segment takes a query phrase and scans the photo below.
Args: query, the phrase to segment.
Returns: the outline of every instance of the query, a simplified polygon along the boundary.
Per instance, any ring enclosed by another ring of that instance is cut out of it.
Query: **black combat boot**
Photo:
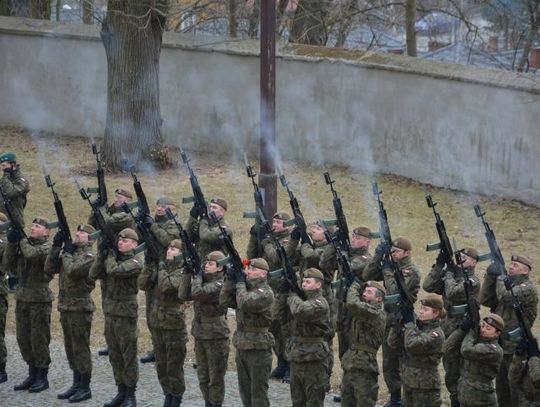
[[[48,377],[48,368],[37,368],[36,379],[34,383],[29,387],[28,391],[31,393],[38,393],[49,388]]]
[[[333,397],[333,402],[336,403],[341,403],[341,397],[340,395],[336,395],[334,396]]]
[[[7,375],[5,368],[6,363],[1,363],[0,366],[0,383],[2,383],[6,382],[8,378]]]
[[[33,385],[36,379],[36,369],[33,365],[29,365],[29,371],[28,376],[23,382],[19,384],[14,386],[14,390],[16,391],[29,389],[31,385]]]
[[[126,387],[125,397],[123,402],[120,407],[135,407],[137,406],[135,394],[135,387]]]
[[[109,355],[109,351],[108,347],[102,347],[104,348],[99,348],[98,351],[98,355],[101,356],[105,356]]]
[[[182,400],[182,396],[180,395],[178,396],[172,395],[171,402],[169,407],[179,407],[181,404]]]
[[[456,396],[451,395],[450,398],[450,407],[460,407],[460,404]]]
[[[170,407],[171,399],[172,399],[172,395],[170,394],[166,394],[164,402],[163,407]]]
[[[91,374],[81,374],[80,384],[77,390],[68,400],[71,403],[75,403],[83,401],[91,398],[92,394],[90,388]]]
[[[210,401],[206,400],[205,401],[205,407],[213,407],[213,405]]]
[[[400,389],[391,393],[391,397],[389,402],[388,403],[383,406],[385,407],[402,407],[401,394],[401,389]]]
[[[67,390],[63,392],[58,394],[57,397],[59,399],[69,399],[72,395],[76,393],[80,385],[81,380],[81,376],[79,372],[75,370],[73,370],[73,382],[71,386]]]
[[[286,366],[285,372],[283,376],[282,381],[284,383],[290,383],[290,366],[288,362],[285,362]]]
[[[286,360],[281,356],[278,356],[278,362],[276,367],[271,373],[271,377],[277,379],[283,379],[288,368],[288,364]]]
[[[104,407],[119,407],[123,402],[126,396],[126,386],[122,384],[119,384],[116,396],[110,401],[109,402],[104,404]]]
[[[140,358],[140,362],[143,363],[151,363],[155,362],[155,353],[152,351]]]

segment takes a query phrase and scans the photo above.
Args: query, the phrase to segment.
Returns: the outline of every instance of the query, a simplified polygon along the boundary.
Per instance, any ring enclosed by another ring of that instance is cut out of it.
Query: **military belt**
[[[211,317],[201,316],[200,319],[200,321],[204,323],[219,322],[223,319],[224,319],[224,316],[217,316]]]
[[[364,344],[356,343],[350,345],[350,349],[353,350],[362,351],[374,354],[377,354],[377,349],[374,348]]]
[[[406,359],[405,364],[409,367],[424,369],[435,369],[437,368],[437,364],[433,364],[426,362],[422,362],[418,360],[410,359]]]
[[[162,307],[173,308],[182,308],[180,307],[184,304],[178,301],[157,301],[157,305]]]
[[[324,341],[325,340],[321,337],[297,337],[296,340],[299,343],[310,344],[314,344],[323,343]]]
[[[268,327],[244,327],[243,331],[245,332],[252,333],[264,333],[268,332]]]

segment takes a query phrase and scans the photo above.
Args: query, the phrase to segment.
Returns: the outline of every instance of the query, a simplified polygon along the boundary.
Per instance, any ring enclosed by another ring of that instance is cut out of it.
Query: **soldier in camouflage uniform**
[[[322,294],[322,288],[324,280],[323,272],[315,268],[309,268],[303,272],[302,289],[306,296],[306,300],[301,299],[294,291],[289,291],[287,302],[293,319],[292,326],[293,339],[289,343],[287,351],[287,358],[290,362],[291,392],[293,407],[312,407],[323,406],[328,376],[328,367],[326,366],[330,350],[325,339],[327,332],[331,330],[329,306]]]
[[[156,368],[159,381],[165,395],[164,407],[178,407],[181,403],[185,388],[183,365],[185,360],[187,336],[185,321],[184,301],[178,298],[178,293],[188,276],[183,273],[183,259],[181,255],[182,241],[174,238],[168,245],[165,261],[161,261],[156,283],[151,283],[153,269],[145,267],[138,279],[139,288],[146,291],[152,290],[152,299],[148,322],[152,336],[152,341],[156,358]]]
[[[426,277],[423,283],[423,288],[426,292],[440,294],[443,296],[445,307],[448,312],[447,316],[442,320],[441,324],[446,340],[458,328],[462,319],[467,306],[467,300],[465,290],[465,275],[460,266],[451,268],[446,265],[445,257],[441,251],[437,258],[436,263]],[[454,351],[443,354],[443,364],[445,371],[445,384],[450,395],[451,407],[458,406],[457,393],[457,385],[459,376],[461,361],[461,356],[458,347]],[[460,250],[462,265],[469,279],[470,295],[477,300],[480,290],[480,280],[475,274],[475,267],[478,261],[478,252],[473,248],[468,247]]]
[[[7,381],[7,374],[5,369],[6,365],[7,353],[5,342],[5,333],[6,319],[8,308],[8,290],[6,278],[6,272],[2,264],[2,260],[5,247],[7,243],[6,234],[6,225],[8,225],[8,219],[6,215],[0,212],[0,383],[3,383]]]
[[[514,255],[508,268],[508,278],[504,274],[497,263],[493,263],[488,267],[481,290],[480,297],[481,304],[489,307],[494,312],[503,318],[504,322],[503,344],[504,358],[499,371],[496,382],[497,399],[500,406],[509,406],[517,398],[509,384],[508,377],[508,371],[516,345],[514,341],[506,338],[507,334],[519,327],[519,324],[514,309],[513,297],[509,288],[511,287],[523,307],[525,323],[531,328],[536,318],[538,301],[537,290],[534,283],[528,278],[533,264],[526,256]]]
[[[227,280],[220,294],[220,304],[224,307],[236,308],[237,329],[233,338],[233,343],[236,348],[236,363],[238,376],[240,396],[244,407],[266,407],[270,405],[268,397],[268,383],[272,362],[272,347],[274,343],[273,335],[268,331],[271,323],[271,311],[274,295],[267,283],[268,263],[262,258],[251,259],[249,267],[245,270],[245,282],[241,275],[238,281]]]
[[[47,257],[45,264],[45,271],[49,274],[59,274],[58,310],[60,314],[60,320],[63,332],[65,350],[70,368],[73,372],[73,383],[68,389],[58,395],[58,399],[69,399],[69,402],[79,402],[91,398],[90,384],[92,369],[90,346],[90,336],[93,313],[96,309],[90,294],[95,287],[95,282],[88,278],[90,269],[95,258],[92,248],[94,241],[90,235],[96,231],[91,225],[79,225],[73,242],[65,241],[66,237],[62,231],[57,232],[53,240],[53,245]]]
[[[109,248],[98,257],[90,269],[90,280],[102,279],[105,283],[104,297],[103,301],[105,321],[105,336],[109,350],[109,357],[118,391],[115,397],[109,402],[104,404],[104,407],[132,407],[136,405],[135,390],[138,379],[137,340],[137,315],[138,311],[137,296],[138,290],[137,279],[143,267],[143,257],[134,253],[138,243],[138,234],[132,229],[126,228],[118,234],[117,250]]]
[[[195,339],[195,350],[197,366],[197,374],[201,391],[207,407],[221,407],[224,399],[225,389],[225,376],[229,353],[229,336],[230,332],[226,321],[227,308],[221,305],[219,301],[220,293],[223,286],[225,268],[217,262],[226,258],[221,251],[215,251],[208,254],[201,273],[194,275],[191,286],[191,296],[194,306],[194,315],[191,332]]]
[[[3,194],[10,201],[12,210],[11,216],[13,216],[15,221],[23,228],[25,224],[24,219],[24,211],[27,201],[27,195],[30,189],[29,183],[22,173],[19,165],[16,161],[16,154],[11,152],[7,152],[0,155],[0,170],[4,173],[0,180],[0,188]],[[17,284],[17,270],[8,268],[4,271],[8,274],[8,285],[10,291],[14,291]],[[0,211],[9,217],[8,212],[6,209],[4,200],[0,198]]]
[[[380,282],[368,281],[365,286],[356,280],[349,288],[347,294],[346,307],[352,319],[351,323],[350,342],[349,347],[340,360],[344,372],[341,387],[341,402],[343,407],[355,407],[359,405],[367,407],[374,407],[378,398],[378,381],[379,369],[377,361],[377,353],[384,339],[385,327],[385,315],[382,305],[385,293],[385,288]]]
[[[7,235],[8,243],[4,253],[3,266],[17,270],[19,282],[16,293],[16,335],[22,357],[28,365],[29,371],[28,377],[21,383],[13,387],[17,390],[28,390],[32,392],[41,392],[49,387],[47,378],[49,365],[51,361],[49,352],[50,334],[50,324],[53,296],[49,283],[53,278],[52,274],[45,272],[44,265],[50,246],[48,238],[49,234],[49,220],[40,216],[33,220],[29,238],[23,238],[18,233],[17,229],[10,229]]]
[[[540,352],[536,338],[532,338],[529,343],[523,338],[517,345],[509,371],[509,380],[512,387],[519,395],[519,407],[540,407]]]
[[[401,400],[401,382],[400,365],[403,352],[403,345],[393,348],[388,346],[387,342],[383,340],[383,375],[387,386],[391,396],[390,400],[384,407],[399,407],[402,405]],[[397,237],[392,243],[391,253],[394,261],[402,272],[404,277],[406,286],[409,292],[413,297],[415,301],[420,287],[420,272],[417,266],[413,262],[411,257],[412,245],[409,239],[402,237]],[[399,294],[393,271],[389,265],[383,264],[383,257],[386,250],[385,243],[381,242],[377,248],[373,259],[365,268],[363,272],[363,281],[369,280],[384,281],[384,285],[388,296],[394,296]],[[387,337],[391,327],[395,326],[399,318],[399,309],[397,303],[394,302],[388,303],[385,298],[385,310],[387,314],[385,332],[385,337]]]
[[[416,323],[414,321],[414,310],[404,307],[400,308],[402,319],[400,326],[391,327],[388,339],[389,345],[395,347],[403,344],[404,350],[404,356],[402,366],[403,400],[406,407],[437,407],[441,405],[440,390],[440,380],[438,367],[442,354],[443,345],[445,338],[444,333],[440,325],[440,321],[445,315],[443,300],[441,296],[436,294],[428,294],[421,302]]]

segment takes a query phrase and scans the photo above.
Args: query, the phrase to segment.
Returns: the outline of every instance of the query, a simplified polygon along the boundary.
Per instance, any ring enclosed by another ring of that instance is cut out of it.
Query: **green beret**
[[[479,260],[479,254],[477,250],[471,247],[462,248],[460,252],[472,258],[477,261]]]
[[[3,222],[7,222],[8,220],[8,218],[4,213],[0,212],[0,221]]]
[[[412,244],[410,240],[404,237],[398,237],[392,242],[392,246],[396,247],[405,251],[409,251],[412,250]]]
[[[275,213],[273,217],[275,219],[286,220],[290,220],[291,217],[290,216],[287,212],[283,211],[279,211]]]
[[[132,199],[132,193],[127,189],[123,188],[119,188],[115,190],[115,193],[121,195],[130,199]]]
[[[50,229],[50,225],[49,227],[50,222],[49,219],[48,219],[44,217],[37,217],[31,222],[33,223],[41,225],[49,229]]]
[[[384,286],[381,282],[375,281],[371,280],[373,281],[368,281],[366,284],[366,286],[370,287],[374,287],[383,293],[383,295],[386,295],[386,290]]]
[[[5,162],[15,162],[16,160],[16,154],[12,152],[7,152],[0,155],[0,163]]]
[[[353,234],[357,236],[362,236],[366,238],[371,238],[371,231],[368,227],[364,226],[359,226],[361,227],[358,227],[353,230]]]
[[[174,239],[169,243],[169,247],[173,247],[178,249],[181,250],[182,250],[182,240],[180,239]]]
[[[176,205],[173,199],[167,196],[163,196],[165,197],[160,197],[157,201],[157,205],[163,206],[172,205],[170,206],[174,206]]]
[[[206,260],[209,261],[214,261],[218,262],[220,260],[224,259],[226,256],[220,251],[212,251],[206,256]]]
[[[229,209],[228,208],[228,206],[226,200],[222,198],[217,197],[212,199],[211,200],[210,202],[218,205],[224,209],[225,210]]]
[[[437,294],[427,294],[426,297],[420,300],[421,304],[428,307],[439,310],[440,312],[440,317],[443,318],[446,314],[446,312],[444,308],[444,304],[442,296]]]
[[[250,266],[254,268],[261,269],[268,271],[269,270],[269,266],[266,260],[262,258],[255,258],[250,260]]]
[[[500,331],[502,332],[504,329],[504,322],[502,318],[498,315],[494,313],[489,313],[483,320],[488,324]]]
[[[138,242],[139,240],[139,238],[135,230],[134,230],[130,228],[125,228],[118,234],[119,238],[126,238],[131,239]]]
[[[322,272],[316,268],[314,268],[312,267],[305,270],[303,274],[303,278],[314,278],[324,281],[324,277]]]
[[[83,231],[89,234],[90,235],[96,232],[95,228],[91,225],[87,224],[81,224],[77,226],[77,231]]]
[[[529,269],[530,271],[532,268],[532,261],[528,258],[524,256],[520,255],[512,255],[511,260],[526,265]]]

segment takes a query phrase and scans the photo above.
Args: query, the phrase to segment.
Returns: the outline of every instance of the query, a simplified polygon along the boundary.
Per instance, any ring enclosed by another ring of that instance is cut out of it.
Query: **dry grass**
[[[95,186],[95,179],[92,175],[95,165],[87,139],[46,135],[31,135],[18,129],[0,128],[0,151],[15,151],[31,186],[26,214],[27,221],[38,214],[55,218],[52,197],[43,180],[43,167],[57,183],[56,189],[62,199],[68,220],[72,227],[88,218],[89,206],[81,200],[72,179],[76,178],[85,186]],[[540,265],[540,253],[536,248],[537,236],[540,231],[540,209],[524,205],[518,202],[475,196],[465,193],[428,187],[446,224],[449,233],[457,239],[459,245],[471,245],[483,252],[487,252],[483,229],[472,208],[473,203],[478,200],[487,212],[487,218],[496,234],[503,253],[508,257],[512,253],[524,253],[531,257],[536,265]],[[396,176],[378,176],[377,180],[384,193],[384,200],[392,230],[394,236],[405,235],[412,239],[414,246],[414,259],[424,273],[428,271],[436,255],[424,251],[425,244],[437,241],[433,216],[424,199],[424,185]],[[245,175],[242,160],[230,157],[193,153],[192,164],[198,175],[200,183],[207,197],[222,196],[229,201],[228,221],[234,233],[235,241],[240,253],[245,253],[250,222],[242,218],[242,212],[253,207],[251,184]],[[377,208],[371,192],[372,177],[344,168],[329,168],[336,181],[335,187],[341,195],[350,228],[361,223],[377,229]],[[321,174],[321,169],[285,162],[283,168],[308,220],[333,217],[331,195]],[[160,195],[169,195],[177,199],[191,194],[186,168],[138,174],[151,205]],[[104,345],[100,292],[98,288],[93,295],[98,309],[94,316],[94,327],[91,339],[92,346]],[[144,308],[144,295],[140,293],[140,351],[150,349],[150,337],[146,327]],[[110,196],[120,186],[131,186],[132,181],[129,174],[107,174],[107,185]],[[58,313],[53,313],[52,338],[61,342],[62,336]],[[334,389],[338,389],[341,375],[340,363],[336,363],[332,383]],[[10,313],[8,317],[8,331],[14,332],[13,300],[10,296]],[[278,207],[289,209],[287,194],[280,189]],[[189,205],[181,205],[179,210],[181,221],[188,217]],[[193,340],[188,345],[188,358],[193,358]],[[381,379],[381,398],[387,395],[386,389]],[[234,370],[234,352],[229,359],[230,368]],[[52,282],[53,290],[57,291],[57,280]],[[482,275],[486,266],[485,262],[479,268]],[[188,311],[188,327],[191,321],[191,311]],[[538,335],[540,331],[537,326],[534,330]],[[533,279],[539,283],[537,274]]]

